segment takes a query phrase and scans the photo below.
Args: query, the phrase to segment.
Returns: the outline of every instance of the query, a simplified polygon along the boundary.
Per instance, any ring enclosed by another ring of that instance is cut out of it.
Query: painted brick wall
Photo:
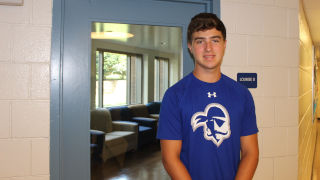
[[[221,0],[221,17],[227,28],[227,48],[222,68],[222,72],[235,79],[238,72],[253,72],[258,74],[258,89],[250,89],[255,101],[257,118],[259,130],[260,161],[254,179],[257,180],[269,180],[298,179],[298,149],[299,87],[299,25],[298,21],[299,5],[299,0]]]
[[[300,60],[299,75],[300,73],[299,82],[299,120],[299,180],[307,180],[311,179],[314,154],[315,147],[316,141],[316,121],[312,124],[312,115],[313,107],[311,99],[312,99],[312,90],[313,58],[313,52],[312,41],[307,22],[305,17],[302,3],[300,3],[299,16],[300,38]]]
[[[258,88],[251,90],[255,100],[256,105],[259,129],[260,163],[255,178],[260,180],[267,179],[297,179],[298,165],[298,100],[299,94],[298,90],[299,56],[298,1],[288,0],[221,0],[222,19],[226,24],[228,32],[228,45],[222,71],[235,79],[237,72],[258,72]],[[24,0],[24,6],[20,7],[10,6],[0,6],[0,77],[1,81],[0,92],[0,162],[6,162],[0,164],[0,180],[49,180],[49,79],[52,4],[52,0]]]
[[[49,70],[50,64],[51,25],[52,11],[52,0],[24,0],[24,6],[10,6],[0,5],[0,111],[0,180],[49,180],[49,100],[50,74]]]

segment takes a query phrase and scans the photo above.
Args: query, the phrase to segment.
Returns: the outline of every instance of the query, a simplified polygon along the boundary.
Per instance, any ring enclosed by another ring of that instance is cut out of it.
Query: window
[[[95,99],[96,107],[104,107],[121,105],[128,104],[133,104],[142,103],[142,56],[124,53],[113,52],[101,50],[97,50],[96,53],[96,88]]]
[[[154,78],[154,97],[155,101],[161,101],[163,97],[166,90],[168,89],[169,85],[169,59],[167,58],[156,57],[155,59],[154,66],[154,73],[155,71]]]

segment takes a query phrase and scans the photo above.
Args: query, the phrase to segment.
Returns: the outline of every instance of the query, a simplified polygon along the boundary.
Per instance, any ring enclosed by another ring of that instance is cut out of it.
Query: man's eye
[[[215,39],[211,41],[213,41],[213,43],[219,43],[221,41],[219,39]]]
[[[196,43],[198,44],[202,44],[203,42],[203,40],[197,40]]]

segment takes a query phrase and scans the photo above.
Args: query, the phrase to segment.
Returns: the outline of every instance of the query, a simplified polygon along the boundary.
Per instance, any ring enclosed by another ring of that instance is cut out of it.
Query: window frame
[[[103,91],[104,87],[103,82],[103,76],[104,70],[103,72],[104,60],[104,55],[103,55],[105,52],[110,53],[124,54],[127,55],[127,69],[126,82],[127,86],[126,99],[126,104],[123,105],[138,104],[136,103],[132,103],[131,98],[131,71],[131,60],[133,56],[138,57],[139,57],[141,62],[139,63],[141,64],[140,69],[141,74],[140,75],[140,85],[137,86],[140,88],[140,103],[144,102],[143,101],[143,85],[144,80],[143,69],[143,55],[141,54],[127,52],[114,50],[101,48],[96,48],[96,53],[98,50],[99,54],[99,80],[98,101],[98,105],[97,107],[97,102],[95,102],[96,107],[103,108],[110,107],[108,106],[104,107],[103,102]],[[95,92],[95,100],[97,95]],[[97,68],[96,71],[97,73]]]
[[[170,58],[165,57],[155,56],[154,59],[154,92],[154,100],[157,101],[162,101],[163,96],[165,91],[170,87]],[[159,72],[160,66],[160,62],[162,61],[166,61],[167,63],[167,86],[163,93],[162,97],[161,98],[160,79],[160,70]],[[156,66],[158,60],[159,67],[157,69]],[[157,77],[157,73],[158,75],[159,73],[159,77]],[[157,78],[157,81],[156,79]]]

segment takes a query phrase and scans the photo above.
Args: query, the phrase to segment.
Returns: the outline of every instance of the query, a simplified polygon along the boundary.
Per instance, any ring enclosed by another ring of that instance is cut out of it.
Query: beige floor
[[[314,159],[313,170],[313,176],[312,180],[320,180],[320,120],[318,120],[317,125],[317,131],[316,150]]]

